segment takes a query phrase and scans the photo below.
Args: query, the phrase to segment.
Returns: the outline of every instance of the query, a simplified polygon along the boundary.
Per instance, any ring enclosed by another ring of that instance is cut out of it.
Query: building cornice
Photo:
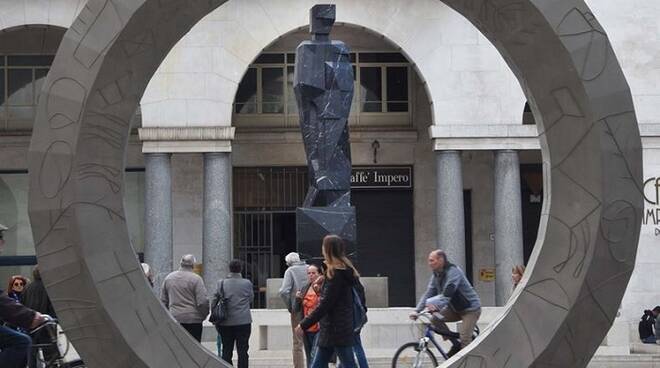
[[[540,144],[538,131],[536,125],[506,124],[457,125],[440,125],[433,125],[429,127],[429,135],[434,141],[434,150],[500,150],[504,149],[525,150],[540,150]],[[647,149],[652,148],[660,148],[660,124],[639,124],[640,133],[642,140],[642,147]]]
[[[190,153],[213,152],[231,152],[231,142],[234,138],[235,131],[234,127],[222,126],[224,127],[145,127],[138,130],[140,139],[143,143],[143,153]]]

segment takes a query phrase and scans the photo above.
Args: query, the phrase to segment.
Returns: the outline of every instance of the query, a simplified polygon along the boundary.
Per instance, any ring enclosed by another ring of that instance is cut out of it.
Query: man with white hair
[[[299,290],[303,289],[307,282],[307,264],[300,260],[300,255],[294,251],[286,255],[285,260],[288,267],[284,274],[284,278],[279,293],[290,313],[293,339],[293,347],[292,351],[294,368],[306,368],[303,350],[304,346],[303,339],[294,332],[295,328],[300,322],[302,318],[302,306],[301,299],[296,298],[296,294]]]
[[[188,254],[181,258],[179,270],[170,273],[164,280],[161,295],[161,300],[168,309],[174,318],[199,342],[201,342],[202,332],[202,324],[209,313],[209,302],[206,289],[203,281],[201,277],[193,272],[193,268],[196,261],[195,256]]]

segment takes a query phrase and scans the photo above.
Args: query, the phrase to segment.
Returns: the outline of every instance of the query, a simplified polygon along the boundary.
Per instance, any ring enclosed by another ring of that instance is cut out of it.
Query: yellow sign
[[[479,277],[480,281],[494,281],[496,277],[495,275],[496,273],[494,268],[483,268],[481,269],[480,270]]]

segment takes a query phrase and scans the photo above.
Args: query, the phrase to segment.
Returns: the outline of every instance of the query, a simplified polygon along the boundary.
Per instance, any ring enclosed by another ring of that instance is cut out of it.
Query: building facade
[[[438,0],[378,2],[341,0],[337,3],[337,23],[331,37],[345,41],[352,49],[356,90],[350,118],[353,171],[353,202],[358,212],[358,263],[364,276],[389,276],[391,306],[410,306],[423,291],[430,275],[425,259],[432,249],[442,248],[467,272],[486,306],[504,305],[511,291],[510,268],[527,262],[535,244],[543,206],[543,164],[532,110],[518,81],[494,47],[472,25]],[[201,260],[206,281],[213,282],[226,273],[229,258],[241,258],[256,286],[264,288],[266,278],[282,276],[284,255],[295,248],[295,211],[306,191],[306,166],[292,86],[295,47],[307,37],[308,10],[314,2],[297,0],[249,1],[230,0],[195,26],[184,39],[176,45],[152,79],[134,119],[134,130],[126,160],[125,205],[133,246],[162,275],[170,271],[183,253],[194,253]],[[33,114],[40,86],[66,29],[84,8],[85,0],[50,0],[48,7],[41,2],[0,0],[0,223],[8,225],[7,248],[0,259],[0,281],[15,273],[27,274],[34,261],[34,245],[27,216],[27,155]],[[660,43],[656,38],[660,8],[653,0],[617,1],[587,1],[606,29],[631,87],[642,134],[646,205],[636,267],[620,312],[624,318],[633,322],[641,310],[660,303],[660,288],[652,281],[660,275],[660,123],[660,66],[656,61]],[[260,288],[255,305],[263,306],[264,290]]]

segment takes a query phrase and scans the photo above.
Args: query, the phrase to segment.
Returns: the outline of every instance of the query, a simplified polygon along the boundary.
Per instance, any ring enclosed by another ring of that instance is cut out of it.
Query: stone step
[[[596,355],[589,364],[587,368],[660,368],[660,353],[656,354],[642,353],[644,354],[634,354],[614,355],[606,356]],[[250,368],[288,368],[292,367],[291,351],[282,350],[254,350],[250,352]],[[391,349],[367,349],[367,354],[370,368],[391,368],[391,361],[395,351]],[[204,346],[216,353],[215,343],[205,342]]]

